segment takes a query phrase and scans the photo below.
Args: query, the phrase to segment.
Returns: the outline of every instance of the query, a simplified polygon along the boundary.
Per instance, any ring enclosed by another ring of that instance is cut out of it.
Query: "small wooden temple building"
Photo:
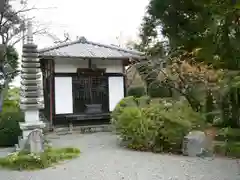
[[[70,43],[66,43],[52,47],[39,50],[39,56],[43,77],[44,101],[44,115],[51,125],[62,125],[70,123],[88,124],[104,123],[108,123],[110,119],[110,113],[115,107],[118,102],[126,95],[125,80],[125,67],[129,65],[132,61],[144,59],[143,54],[137,51],[129,50],[110,45],[105,45],[88,41],[83,37],[78,40]]]

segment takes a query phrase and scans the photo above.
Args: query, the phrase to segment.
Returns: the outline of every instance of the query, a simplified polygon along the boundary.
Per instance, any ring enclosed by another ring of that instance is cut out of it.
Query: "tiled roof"
[[[108,59],[121,58],[129,58],[140,59],[144,58],[144,54],[138,51],[130,50],[121,48],[117,46],[111,45],[105,45],[88,41],[83,37],[78,40],[73,42],[62,44],[48,48],[43,49],[39,50],[40,56],[51,56],[56,57],[54,56],[65,57],[72,57],[93,58],[104,58]]]

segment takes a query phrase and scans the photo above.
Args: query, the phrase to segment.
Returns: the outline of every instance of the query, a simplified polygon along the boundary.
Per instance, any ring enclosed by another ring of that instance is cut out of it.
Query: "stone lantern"
[[[39,109],[43,109],[43,95],[41,74],[40,63],[39,64],[37,45],[33,44],[33,39],[32,26],[31,22],[28,22],[27,31],[27,39],[26,43],[24,43],[23,47],[21,71],[21,76],[20,99],[20,109],[24,112],[25,118],[25,122],[19,124],[22,131],[22,138],[19,143],[19,148],[22,149],[22,147],[26,142],[28,138],[29,134],[35,130],[42,130],[46,125],[40,120],[39,113]]]

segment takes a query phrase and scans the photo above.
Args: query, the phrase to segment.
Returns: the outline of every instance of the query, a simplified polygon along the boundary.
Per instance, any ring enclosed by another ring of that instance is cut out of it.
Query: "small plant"
[[[1,167],[15,170],[29,170],[44,169],[52,166],[53,165],[65,160],[72,159],[78,157],[80,153],[80,150],[76,148],[71,148],[71,147],[56,149],[49,147],[42,153],[36,154],[35,154],[27,152],[21,151],[23,152],[15,152],[10,154],[6,157],[2,158],[0,158],[0,165]]]

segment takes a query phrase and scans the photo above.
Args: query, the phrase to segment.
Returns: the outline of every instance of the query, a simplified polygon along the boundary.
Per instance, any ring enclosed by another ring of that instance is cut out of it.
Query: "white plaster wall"
[[[87,68],[88,66],[88,60],[84,60],[75,58],[57,58],[59,59],[55,59],[55,72],[58,73],[75,73],[77,70],[77,68]],[[106,68],[106,72],[109,73],[123,73],[123,68],[122,61],[120,60],[107,60],[96,59],[92,60],[92,62],[94,65],[95,63],[97,68]]]
[[[91,61],[93,62],[92,63],[96,64],[97,68],[106,68],[106,72],[109,73],[123,73],[123,68],[122,61],[120,60],[99,60],[95,59]]]
[[[72,77],[55,77],[55,110],[56,114],[64,114],[73,113],[73,106],[72,89]]]
[[[75,73],[78,67],[79,68],[87,68],[88,66],[88,61],[86,60],[79,59],[63,58],[58,58],[60,59],[55,59],[55,72],[58,73]]]
[[[109,85],[109,111],[113,111],[116,106],[121,99],[124,98],[124,80],[123,78],[125,77],[109,77],[108,81]]]
[[[73,109],[72,88],[72,78],[70,77],[55,77],[55,110],[56,114],[64,114],[73,113]],[[108,81],[109,83],[109,110],[112,111],[115,107],[118,102],[124,97],[124,81],[123,77],[109,77]],[[88,61],[86,60],[76,59],[64,58],[66,59],[61,58],[63,59],[56,59],[55,62],[55,72],[58,73],[75,73],[77,70],[77,68],[87,68],[88,66]],[[93,63],[96,64],[97,68],[106,68],[106,72],[109,73],[123,73],[123,69],[122,62],[121,60],[92,60]]]

